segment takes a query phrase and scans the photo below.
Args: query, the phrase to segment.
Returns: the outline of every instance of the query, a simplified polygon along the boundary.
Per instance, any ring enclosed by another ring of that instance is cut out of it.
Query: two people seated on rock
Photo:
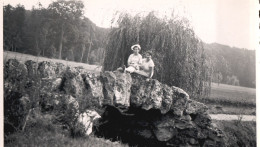
[[[135,73],[148,77],[147,81],[148,80],[151,78],[152,78],[154,71],[154,63],[152,59],[152,52],[150,51],[145,52],[144,56],[145,56],[144,60],[141,55],[139,53],[141,49],[140,45],[138,44],[136,44],[131,47],[132,51],[133,49],[133,54],[130,55],[128,59],[128,67],[126,68],[124,67],[123,71],[125,71],[131,73],[135,72]]]

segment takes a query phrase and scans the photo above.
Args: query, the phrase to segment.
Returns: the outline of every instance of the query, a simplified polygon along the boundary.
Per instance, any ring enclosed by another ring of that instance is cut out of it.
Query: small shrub
[[[5,135],[8,134],[12,133],[21,129],[22,129],[23,126],[25,122],[26,115],[27,115],[30,108],[29,107],[29,99],[28,101],[27,97],[23,97],[21,93],[9,90],[10,89],[5,89],[4,102],[4,131]]]
[[[226,83],[230,85],[232,85],[239,86],[240,84],[239,85],[239,81],[237,77],[238,76],[231,75],[233,76],[227,76],[227,82]]]

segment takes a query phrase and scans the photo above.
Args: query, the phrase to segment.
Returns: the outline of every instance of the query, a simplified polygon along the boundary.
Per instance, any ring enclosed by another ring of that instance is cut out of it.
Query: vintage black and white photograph
[[[71,147],[190,147],[257,147],[256,106],[256,77],[258,61],[256,57],[256,52],[260,38],[257,34],[259,27],[259,1],[255,0],[32,0],[28,1],[20,0],[3,0],[3,43],[2,47],[3,85],[3,145],[9,147],[18,146]]]

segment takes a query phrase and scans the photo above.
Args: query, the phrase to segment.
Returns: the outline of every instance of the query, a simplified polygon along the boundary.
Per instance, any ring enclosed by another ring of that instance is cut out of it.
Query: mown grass
[[[223,84],[212,83],[211,90],[211,94],[209,97],[200,99],[195,99],[208,105],[210,109],[210,113],[216,113],[235,114],[251,114],[255,115],[256,113],[256,89],[252,88],[243,87],[239,86],[235,86]],[[221,109],[216,109],[216,107],[220,108]]]
[[[251,106],[255,106],[256,102],[256,89],[252,88],[243,87],[237,86],[228,85],[224,84],[219,84],[213,83],[211,89],[212,87],[210,98],[209,96],[209,100],[213,100],[221,102],[230,102],[226,104],[229,104]]]
[[[214,122],[217,126],[219,128],[223,131],[225,144],[229,147],[241,146],[242,147],[255,147],[256,145],[256,122],[243,122],[239,120],[235,120],[237,121],[214,121]]]
[[[82,68],[87,69],[91,72],[97,74],[99,74],[101,70],[102,66],[98,65],[90,65],[85,63],[81,63],[72,61],[68,61],[59,59],[53,59],[45,57],[39,57],[27,54],[17,53],[19,52],[4,51],[3,53],[4,63],[10,59],[16,59],[20,62],[23,63],[27,61],[28,60],[32,60],[40,62],[45,61],[57,63],[61,63],[67,66],[74,67],[84,67]]]

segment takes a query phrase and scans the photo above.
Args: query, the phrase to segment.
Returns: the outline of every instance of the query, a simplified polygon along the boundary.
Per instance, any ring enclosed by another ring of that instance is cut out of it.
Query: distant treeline
[[[58,1],[50,4],[47,8],[43,8],[39,2],[38,6],[34,6],[31,10],[25,10],[24,5],[18,5],[14,7],[10,5],[4,6],[4,50],[14,51],[38,56],[42,56],[87,63],[101,63],[104,56],[105,41],[108,30],[103,28],[98,27],[87,18],[83,16],[83,10],[84,6],[82,2],[78,1]]]
[[[211,44],[204,44],[204,47],[207,54],[207,60],[208,60],[212,63],[213,69],[213,76],[212,78],[213,82],[234,85],[238,85],[246,87],[255,87],[256,85],[255,80],[256,82],[255,51],[256,50],[251,50],[236,48],[234,47],[232,48],[228,46],[215,43]]]

